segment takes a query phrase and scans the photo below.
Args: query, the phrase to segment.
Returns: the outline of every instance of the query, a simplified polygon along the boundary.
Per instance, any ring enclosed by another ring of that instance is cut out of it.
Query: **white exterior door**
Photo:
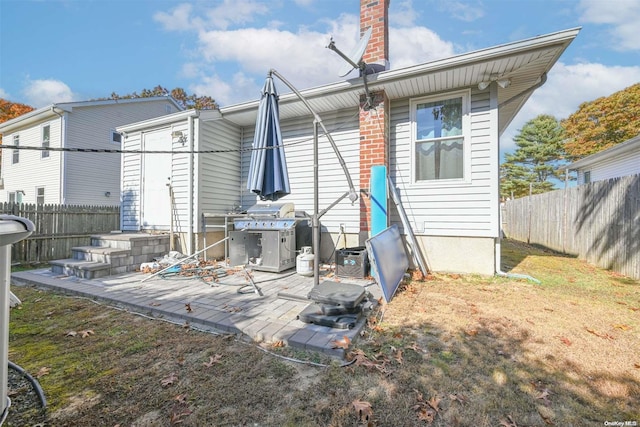
[[[142,199],[141,209],[142,229],[170,230],[171,209],[170,194],[168,185],[171,175],[171,154],[144,154],[142,164]],[[168,131],[164,130],[145,134],[142,146],[144,151],[171,151],[171,136]]]

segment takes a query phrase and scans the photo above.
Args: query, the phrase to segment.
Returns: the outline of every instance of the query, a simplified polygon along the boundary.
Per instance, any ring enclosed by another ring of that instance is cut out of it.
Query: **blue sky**
[[[187,2],[160,0],[0,0],[0,97],[37,107],[59,102],[107,97],[113,92],[125,94],[160,85],[170,89],[181,86],[189,93],[212,96],[222,107],[257,98],[268,69],[275,68],[299,89],[338,81],[342,60],[326,47],[332,36],[341,51],[349,52],[358,39],[359,0],[224,0]],[[512,138],[527,120],[544,113],[564,118],[575,111],[581,103],[605,96],[640,81],[640,39],[637,35],[637,24],[640,20],[640,0],[448,0],[390,0],[390,64],[395,69],[570,28],[583,27],[581,32],[550,73],[547,83],[535,92],[502,137],[503,151],[513,150]]]

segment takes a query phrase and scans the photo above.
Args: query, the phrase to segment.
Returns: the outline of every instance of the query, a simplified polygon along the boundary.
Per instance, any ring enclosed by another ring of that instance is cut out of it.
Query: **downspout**
[[[189,205],[189,219],[188,242],[188,252],[190,255],[194,253],[194,210],[194,203],[195,196],[194,191],[195,187],[194,182],[194,147],[195,143],[194,128],[194,116],[190,115],[188,118],[189,138],[189,148],[190,152],[189,157],[189,192],[190,198]],[[197,111],[196,117],[199,117],[199,111]]]
[[[65,204],[66,199],[65,190],[65,168],[66,152],[61,150],[60,157],[60,161],[59,198],[59,204]],[[56,106],[54,103],[51,107],[51,111],[60,117],[60,147],[64,149],[64,143],[63,139],[65,131],[66,123],[64,116],[56,111],[55,110]]]

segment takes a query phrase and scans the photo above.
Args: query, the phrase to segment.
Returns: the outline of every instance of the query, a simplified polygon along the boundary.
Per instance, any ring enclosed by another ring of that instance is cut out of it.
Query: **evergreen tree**
[[[527,122],[514,138],[517,148],[514,153],[505,155],[505,161],[501,166],[500,173],[501,189],[500,194],[502,198],[513,197],[522,197],[528,195],[531,187],[531,193],[537,194],[553,190],[554,186],[553,179],[563,179],[562,165],[566,163],[563,140],[564,131],[559,122],[555,117],[548,115],[540,115]]]

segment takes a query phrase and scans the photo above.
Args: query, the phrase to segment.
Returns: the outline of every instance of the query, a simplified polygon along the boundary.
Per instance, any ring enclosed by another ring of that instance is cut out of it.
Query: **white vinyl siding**
[[[280,124],[284,141],[291,193],[278,201],[281,202],[292,202],[297,211],[303,210],[309,215],[313,214],[313,196],[314,192],[313,173],[313,119],[311,115],[293,120],[287,120]],[[355,188],[359,191],[359,136],[358,109],[353,109],[321,114],[323,123],[333,138],[348,168]],[[319,209],[323,210],[345,193],[349,188],[341,166],[330,143],[319,126]],[[323,231],[339,230],[340,224],[345,224],[348,233],[358,233],[360,223],[359,202],[352,204],[347,197],[330,210],[320,219]],[[257,196],[246,189],[250,156],[248,150],[242,157],[243,166],[242,170],[243,208],[247,209],[258,201]],[[245,129],[244,148],[250,148],[253,141],[253,128]]]
[[[97,106],[75,107],[69,115],[66,146],[72,148],[112,149],[117,148],[112,141],[112,130],[116,127],[160,116],[165,114],[165,105],[169,105],[171,101],[157,100],[159,101],[133,102]],[[120,169],[121,163],[120,154],[114,153],[84,153],[66,152],[65,157],[65,174],[66,192],[65,203],[70,204],[110,205],[118,204],[120,197]],[[110,197],[105,196],[106,191],[110,193]]]
[[[578,179],[578,184],[583,184],[587,182],[584,177],[586,171],[590,171],[590,181],[592,182],[610,179],[611,178],[640,174],[640,147],[635,151],[619,156],[601,160],[579,170]]]
[[[60,203],[60,152],[50,152],[48,158],[42,158],[42,151],[36,150],[19,150],[19,163],[12,164],[12,152],[7,152],[2,157],[2,176],[4,183],[4,190],[0,190],[0,200],[9,200],[8,193],[23,190],[22,203],[36,203],[35,187],[46,187],[45,203]],[[28,146],[41,148],[42,144],[42,123],[38,123],[14,133],[3,135],[4,139],[12,141],[15,134],[19,134],[20,146],[24,147]],[[50,127],[50,147],[60,147],[60,132],[61,120],[55,120],[46,122]]]
[[[446,236],[498,237],[498,213],[497,178],[498,174],[497,113],[490,105],[490,91],[481,93],[472,93],[471,100],[469,141],[465,141],[469,156],[469,178],[457,183],[449,181],[440,185],[436,182],[413,184],[411,174],[412,151],[410,99],[391,101],[391,143],[390,174],[393,182],[399,191],[401,200],[415,233],[423,235]],[[400,224],[400,219],[396,209],[392,202],[391,212],[392,222]]]
[[[200,154],[196,155],[197,173],[198,178],[195,191],[197,196],[199,211],[197,221],[198,227],[197,231],[201,230],[201,212],[223,214],[231,212],[240,205],[241,184],[241,155],[240,150],[241,130],[238,126],[223,120],[205,120],[199,119],[199,150],[231,150],[227,152]]]
[[[141,227],[140,221],[141,217],[141,212],[140,208],[141,200],[141,165],[142,155],[137,153],[123,153],[121,161],[122,168],[121,179],[121,229],[124,231],[138,231]],[[141,150],[141,132],[136,132],[126,136],[123,140],[122,147],[123,151]]]

